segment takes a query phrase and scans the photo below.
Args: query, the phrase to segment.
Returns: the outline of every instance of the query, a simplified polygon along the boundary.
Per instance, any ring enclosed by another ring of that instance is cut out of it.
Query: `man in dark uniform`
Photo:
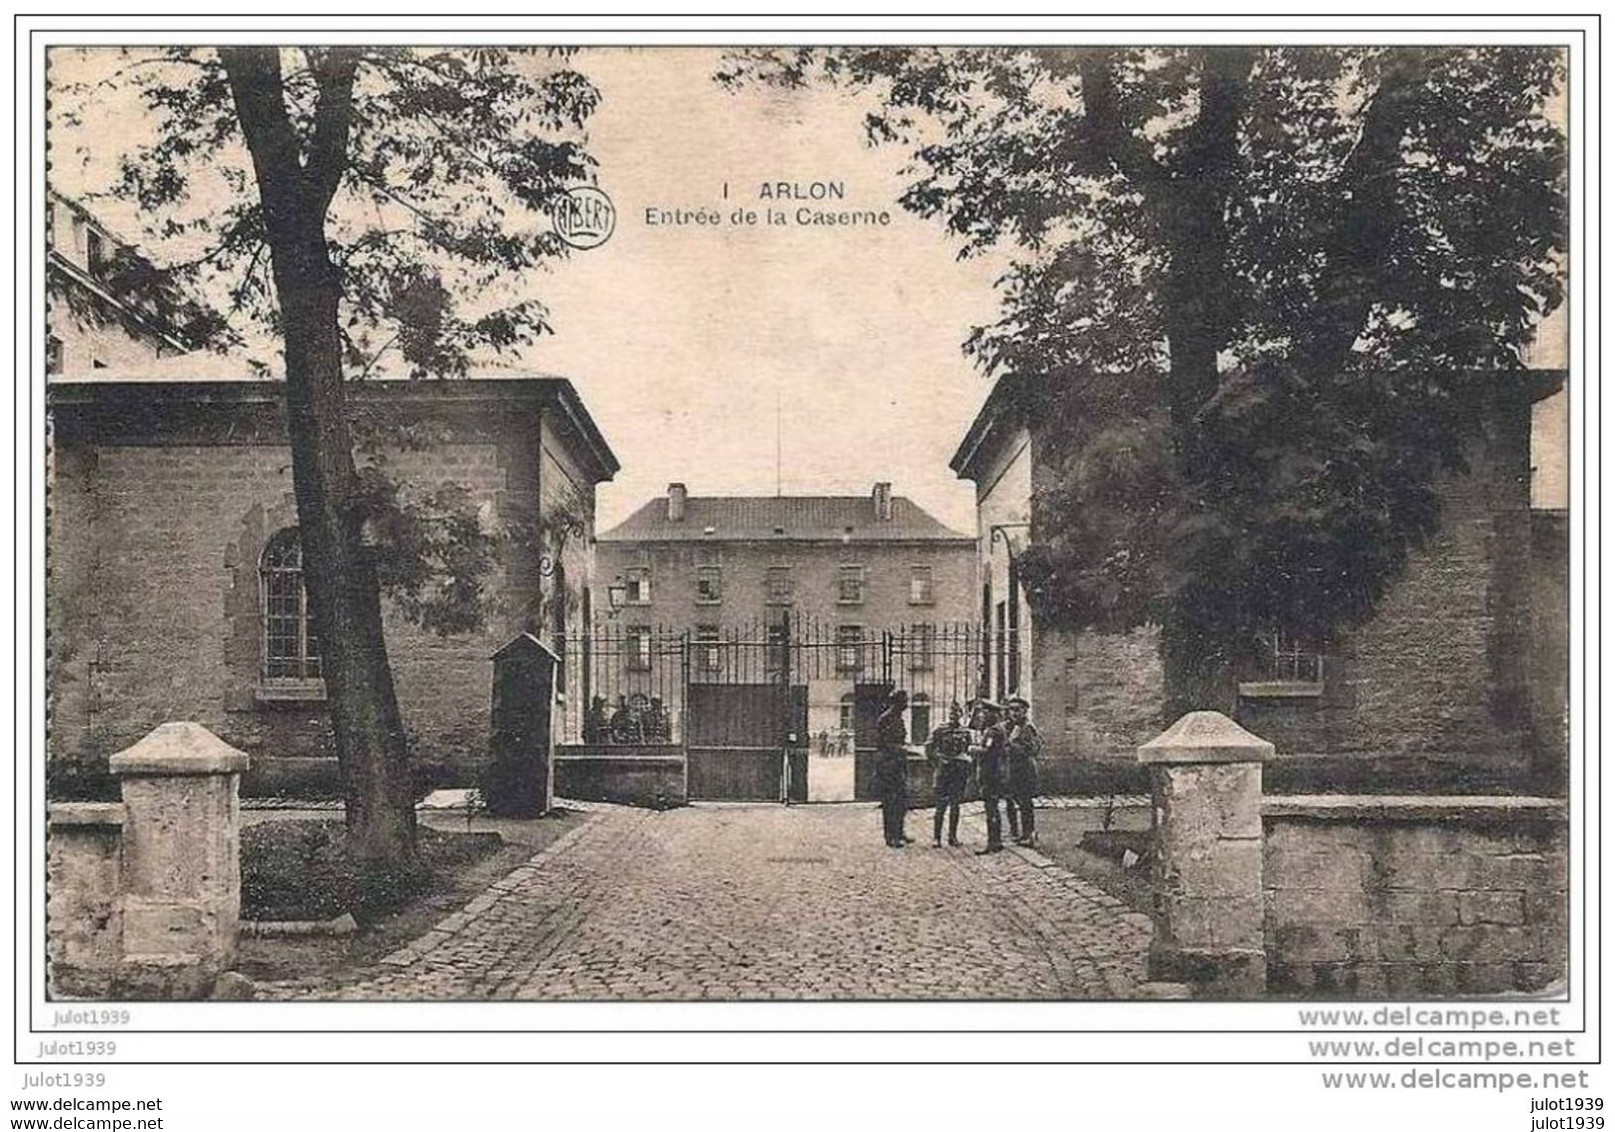
[[[583,727],[583,736],[585,744],[598,744],[605,741],[607,732],[606,698],[597,694],[592,699],[590,706],[586,712]]]
[[[988,841],[985,848],[978,851],[978,856],[1002,851],[1002,819],[998,804],[1004,795],[1006,769],[1005,764],[1007,735],[1000,723],[998,706],[990,701],[978,701],[971,729],[978,736],[971,749],[976,762],[986,818]]]
[[[945,811],[948,819],[948,845],[960,845],[957,835],[961,802],[967,790],[972,762],[970,752],[971,732],[961,724],[962,709],[956,701],[949,706],[946,724],[934,730],[926,745],[926,752],[934,768],[933,782],[936,801],[933,823],[933,845],[940,848]]]
[[[1019,829],[1016,842],[1024,846],[1036,845],[1034,798],[1039,788],[1038,758],[1041,752],[1041,737],[1029,718],[1029,702],[1023,698],[1015,697],[1007,701],[1009,719],[1006,725],[1009,805],[1012,814],[1019,810]]]
[[[906,773],[907,759],[907,730],[904,718],[908,703],[907,693],[899,688],[890,694],[884,711],[877,721],[875,777],[881,802],[885,843],[891,848],[903,848],[910,840],[904,831],[907,803]]]

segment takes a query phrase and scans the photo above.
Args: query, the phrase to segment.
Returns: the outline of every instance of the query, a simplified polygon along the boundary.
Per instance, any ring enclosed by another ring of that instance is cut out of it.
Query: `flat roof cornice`
[[[349,382],[346,392],[354,406],[415,406],[446,405],[466,408],[525,405],[542,411],[557,410],[566,428],[586,450],[597,482],[610,480],[621,466],[569,379],[553,377],[531,378],[474,378],[415,381],[385,379]],[[147,411],[164,406],[278,406],[284,402],[286,386],[284,380],[151,380],[103,381],[51,380],[47,385],[47,404],[52,409],[114,410],[138,407]]]

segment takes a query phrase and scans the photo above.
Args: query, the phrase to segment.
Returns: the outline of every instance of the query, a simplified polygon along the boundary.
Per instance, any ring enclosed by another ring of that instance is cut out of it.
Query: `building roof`
[[[1021,424],[1021,415],[1013,403],[1009,390],[1012,380],[1009,374],[998,379],[972,422],[949,464],[958,478],[973,480],[978,478],[980,460],[987,451],[987,442],[1004,428],[1014,429]]]
[[[1002,443],[1002,438],[1027,423],[1025,412],[1016,403],[1013,395],[1014,375],[1006,374],[999,378],[967,430],[949,464],[959,479],[978,480],[983,459],[994,450],[993,445]],[[1528,404],[1543,400],[1564,388],[1567,376],[1565,369],[1543,364],[1529,364],[1513,370],[1486,371],[1486,375],[1496,380],[1497,387],[1523,396]]]
[[[878,520],[870,496],[726,496],[704,497],[691,495],[686,498],[684,516],[680,521],[668,519],[666,496],[658,496],[640,507],[622,523],[598,536],[599,542],[672,541],[800,541],[905,542],[923,541],[975,543],[972,537],[950,529],[907,497],[892,496],[892,519]]]
[[[561,431],[579,445],[595,482],[610,480],[621,466],[569,380],[555,377],[506,377],[418,381],[370,378],[347,386],[351,405],[424,404],[466,407],[535,404],[555,413]],[[217,379],[205,381],[188,378],[166,381],[143,377],[139,380],[51,380],[47,385],[47,404],[51,412],[95,413],[112,427],[130,431],[147,427],[152,419],[161,419],[165,409],[187,405],[238,406],[282,406],[286,383],[278,380]]]
[[[94,274],[90,266],[76,261],[57,245],[59,221],[47,233],[47,276],[84,294],[89,300],[177,353],[200,349],[210,339],[222,333],[222,322],[215,311],[174,283],[134,245],[115,234],[81,203],[57,191],[49,190],[51,202],[70,211],[111,246],[111,265]]]

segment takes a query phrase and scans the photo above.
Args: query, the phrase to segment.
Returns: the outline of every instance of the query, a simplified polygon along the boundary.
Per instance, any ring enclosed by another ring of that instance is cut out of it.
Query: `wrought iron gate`
[[[685,759],[690,800],[808,801],[810,755],[852,757],[871,720],[864,719],[891,688],[902,687],[910,693],[910,741],[919,745],[941,721],[948,702],[966,702],[981,693],[982,632],[969,623],[910,624],[876,633],[787,615],[740,624],[686,629],[608,621],[568,641],[563,676],[566,696],[561,715],[564,741],[617,748],[679,749]],[[868,795],[860,773],[857,797]]]

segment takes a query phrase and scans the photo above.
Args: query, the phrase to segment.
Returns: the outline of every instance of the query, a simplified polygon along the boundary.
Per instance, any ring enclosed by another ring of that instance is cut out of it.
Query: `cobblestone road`
[[[798,807],[701,806],[660,813],[606,807],[408,947],[381,962],[370,980],[333,990],[264,987],[270,996],[370,999],[1106,999],[1139,995],[1149,934],[1148,919],[1029,850],[976,857],[969,848],[936,850],[921,842],[896,852],[879,844],[877,811],[859,804]],[[966,840],[981,845],[979,817]],[[922,834],[921,817],[910,816],[911,833]]]

